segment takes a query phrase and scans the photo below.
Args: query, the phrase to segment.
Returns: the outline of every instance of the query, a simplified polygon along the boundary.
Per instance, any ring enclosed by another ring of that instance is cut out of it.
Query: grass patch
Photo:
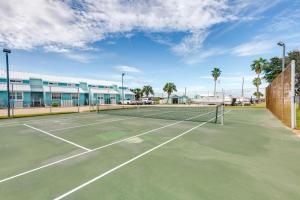
[[[296,129],[300,129],[300,111],[298,105],[296,107],[296,125],[297,125]]]
[[[266,108],[266,104],[264,101],[263,103],[255,104],[256,105],[244,106],[226,106],[226,108]]]

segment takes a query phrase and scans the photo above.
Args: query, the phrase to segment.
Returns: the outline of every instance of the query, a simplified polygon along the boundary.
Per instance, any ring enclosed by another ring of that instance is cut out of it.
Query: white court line
[[[137,118],[141,118],[139,117],[126,117],[126,118],[110,120],[106,121],[99,121],[87,124],[80,125],[76,126],[68,127],[56,129],[47,130],[50,132],[53,132],[65,130],[77,128],[88,126],[90,126],[98,124],[108,123],[112,122],[121,121]],[[173,112],[175,111],[165,111],[167,112],[156,113],[144,115],[141,117],[145,117],[155,115],[168,113]],[[125,117],[124,115],[123,117]]]
[[[23,123],[29,123],[44,122],[57,120],[61,120],[63,121],[75,119],[90,118],[95,118],[100,116],[95,114],[91,114],[89,115],[74,117],[68,117],[70,118],[64,117],[59,117],[56,119],[53,117],[45,119],[35,120],[20,121],[14,122],[4,123],[0,123],[0,127],[5,127],[14,126],[23,125]],[[53,115],[48,115],[51,116],[55,116]],[[103,117],[102,115],[101,117]]]
[[[43,133],[55,138],[65,142],[73,145],[80,148],[85,150],[87,151],[91,151],[91,149],[89,149],[80,145],[65,139],[52,134],[42,130],[26,124],[22,124],[25,126],[35,130]]]
[[[70,156],[54,162],[41,166],[27,171],[20,173],[10,177],[0,180],[0,183],[2,183],[19,177],[45,168],[49,167],[74,158],[99,150],[113,145],[116,144],[129,140],[133,138],[148,134],[155,131],[168,127],[174,125],[184,122],[185,120],[184,120],[174,123],[170,124],[154,129],[138,134],[130,137],[119,140],[116,141],[103,146],[98,147],[89,151],[84,152]],[[200,116],[210,114],[211,112],[207,113],[206,113],[192,117],[195,118],[196,118]],[[192,118],[188,118],[187,120]]]
[[[215,117],[206,122],[204,122],[182,133],[160,144],[152,148],[125,162],[109,170],[90,180],[61,195],[55,198],[54,200],[59,200],[64,198],[90,184],[102,178],[107,175],[108,175],[122,167],[127,165],[136,160],[144,156],[161,147],[177,139],[194,130],[202,126],[215,119]]]

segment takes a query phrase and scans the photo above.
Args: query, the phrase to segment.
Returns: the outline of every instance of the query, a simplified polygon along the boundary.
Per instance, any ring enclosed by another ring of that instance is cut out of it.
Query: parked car
[[[130,99],[124,99],[122,102],[122,99],[120,103],[126,105],[131,105],[132,104],[132,100]]]
[[[142,104],[148,104],[146,105],[154,104],[153,100],[152,100],[148,98],[142,98],[141,100]]]

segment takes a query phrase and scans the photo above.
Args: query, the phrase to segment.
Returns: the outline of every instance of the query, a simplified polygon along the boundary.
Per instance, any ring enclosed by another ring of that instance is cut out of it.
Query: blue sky
[[[0,48],[11,48],[13,52],[10,56],[12,70],[30,72],[108,80],[119,81],[121,72],[126,72],[125,83],[131,87],[140,87],[144,85],[152,85],[157,93],[161,92],[164,84],[170,81],[174,82],[181,92],[186,86],[188,91],[201,91],[212,90],[213,82],[210,73],[213,67],[218,67],[223,71],[217,88],[228,90],[240,89],[242,77],[245,77],[245,88],[253,88],[251,83],[254,75],[250,70],[251,61],[260,57],[281,56],[281,49],[276,45],[277,41],[285,41],[288,50],[300,50],[300,0],[195,0],[191,1],[161,0],[146,1],[138,0],[72,0],[58,1],[37,0],[25,1],[11,0],[9,1],[0,1]],[[0,60],[0,67],[5,68],[4,54]]]

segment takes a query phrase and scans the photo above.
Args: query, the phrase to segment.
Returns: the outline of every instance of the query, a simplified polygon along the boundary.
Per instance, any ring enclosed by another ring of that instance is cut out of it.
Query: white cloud
[[[228,51],[225,49],[216,48],[212,49],[202,49],[200,50],[196,53],[189,55],[185,56],[183,59],[185,63],[190,64],[197,64],[202,62],[206,59],[212,56],[216,56],[221,55],[226,53]]]
[[[26,1],[14,0],[0,1],[0,45],[6,46],[10,48],[21,49],[26,50],[41,47],[46,51],[64,53],[68,54],[69,58],[80,60],[85,62],[88,56],[76,55],[70,52],[75,49],[84,50],[89,49],[93,42],[98,41],[118,35],[128,38],[132,37],[135,31],[140,31],[148,33],[182,33],[188,36],[183,36],[182,40],[178,42],[166,40],[164,38],[154,37],[154,41],[171,46],[171,50],[178,55],[185,57],[188,63],[196,63],[216,53],[221,53],[215,49],[208,52],[203,50],[203,44],[210,31],[211,27],[217,24],[230,21],[239,21],[253,19],[259,14],[277,4],[280,0],[253,1],[251,0],[236,0],[232,1],[224,0],[200,0],[186,1],[164,0],[130,0],[126,1],[120,0],[93,0],[59,1],[37,0]],[[248,55],[255,50],[246,45],[235,49],[239,55]]]
[[[141,70],[135,67],[122,65],[123,66],[119,66],[115,67],[115,69],[121,72],[136,73],[140,73],[141,71]]]
[[[183,39],[179,44],[175,45],[172,49],[172,51],[179,55],[183,55],[184,56],[197,53],[198,52],[199,52],[202,47],[203,42],[207,36],[208,34],[208,33],[202,30],[203,31],[197,31],[192,33],[188,36],[184,38]]]
[[[233,48],[231,53],[237,56],[246,56],[259,55],[263,54],[263,55],[268,53],[276,47],[276,41],[272,40],[266,40],[262,41],[253,41],[246,43],[240,45]]]
[[[193,36],[183,40],[183,43],[189,43],[189,39],[197,43],[199,35],[198,30],[204,31],[212,25],[229,20],[231,17],[230,13],[225,13],[228,9],[227,0],[214,0],[180,1],[169,0],[159,1],[142,1],[100,0],[96,1],[92,0],[77,0],[76,4],[72,1],[59,1],[37,0],[26,1],[10,0],[10,1],[0,1],[0,44],[13,48],[20,49],[31,49],[37,47],[41,47],[55,45],[63,49],[74,48],[85,48],[95,41],[102,40],[112,34],[124,33],[124,36],[131,37],[134,30],[150,32],[194,32]],[[183,44],[182,48],[185,48]]]
[[[82,54],[70,52],[69,53],[65,53],[64,56],[72,60],[77,61],[83,63],[89,63],[93,58],[94,60],[94,57],[88,54],[84,54],[80,53]]]

